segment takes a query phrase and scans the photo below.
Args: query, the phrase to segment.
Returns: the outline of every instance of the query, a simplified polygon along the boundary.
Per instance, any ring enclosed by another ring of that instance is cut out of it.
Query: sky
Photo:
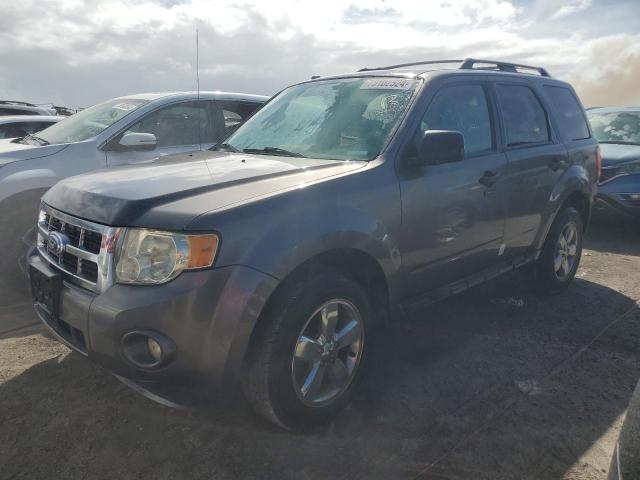
[[[544,66],[556,77],[572,83],[586,106],[621,105],[640,105],[640,0],[369,0],[264,0],[155,0],[0,0],[0,98],[83,107],[121,95],[144,92],[194,90],[196,85],[195,29],[199,31],[201,89],[269,94],[314,75],[328,75],[354,71],[360,68],[415,61],[472,57],[497,59]]]

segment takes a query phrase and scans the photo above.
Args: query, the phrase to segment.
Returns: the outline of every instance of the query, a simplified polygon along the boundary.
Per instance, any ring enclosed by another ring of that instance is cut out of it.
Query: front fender
[[[556,183],[550,195],[549,201],[543,213],[541,225],[534,244],[537,250],[542,249],[549,231],[556,217],[566,203],[569,198],[577,192],[585,196],[588,200],[590,207],[595,196],[597,188],[591,180],[587,169],[582,165],[573,164],[561,176]],[[585,225],[588,221],[586,218]]]
[[[31,169],[14,171],[14,172],[9,171],[9,165],[6,172],[0,170],[0,174],[4,173],[5,175],[0,176],[0,202],[5,200],[24,191],[37,190],[42,192],[40,196],[47,190],[57,182],[59,178],[53,170],[45,168]]]
[[[399,271],[401,261],[395,233],[400,229],[401,216],[399,188],[395,178],[380,170],[372,169],[368,171],[294,190],[219,213],[205,221],[211,225],[219,225],[222,241],[217,265],[242,264],[256,269],[282,280],[300,265],[318,255],[339,249],[355,250],[363,253],[375,260],[388,280],[389,288]]]
[[[352,208],[335,209],[312,212],[295,222],[286,221],[277,225],[264,237],[262,245],[257,245],[246,257],[247,264],[252,265],[281,279],[284,278],[298,266],[318,255],[334,250],[342,249],[357,250],[370,256],[377,262],[387,277],[395,275],[400,267],[400,253],[397,243],[385,224],[364,211]],[[264,255],[265,244],[269,250],[270,256]]]

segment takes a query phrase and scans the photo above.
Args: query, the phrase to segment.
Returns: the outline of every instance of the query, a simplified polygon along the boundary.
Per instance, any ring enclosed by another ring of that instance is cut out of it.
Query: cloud
[[[599,43],[615,42],[622,34],[634,39],[639,29],[640,3],[620,0],[602,5],[585,1],[517,3],[500,0],[444,0],[436,2],[366,0],[285,0],[265,2],[254,0],[54,0],[22,0],[4,5],[0,21],[0,97],[83,106],[123,94],[165,90],[192,90],[195,85],[195,28],[200,32],[200,74],[202,88],[269,94],[315,74],[334,74],[369,66],[442,58],[489,57],[544,65],[560,77],[574,79],[589,92],[590,86],[620,78],[616,56],[599,55]],[[611,75],[582,77],[581,72],[595,70],[589,63],[595,55],[598,60],[597,70]]]
[[[556,11],[550,17],[551,20],[557,20],[581,12],[585,10],[591,6],[591,0],[574,0],[563,5]]]
[[[594,41],[589,45],[588,54],[582,62],[582,69],[571,74],[571,80],[585,106],[618,106],[633,105],[640,106],[640,36],[619,35],[614,37]]]

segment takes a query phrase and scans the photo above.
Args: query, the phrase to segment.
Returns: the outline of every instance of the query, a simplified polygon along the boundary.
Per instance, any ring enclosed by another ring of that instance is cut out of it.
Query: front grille
[[[70,242],[67,244],[81,251],[77,252],[66,250],[59,255],[50,251],[46,239],[43,237],[40,247],[46,254],[50,260],[57,264],[68,273],[88,281],[94,284],[97,282],[98,268],[96,261],[80,257],[82,251],[87,252],[94,255],[99,253],[102,237],[102,233],[88,229],[68,221],[68,218],[63,219],[56,216],[55,213],[45,213],[40,226],[45,228],[48,233],[55,232],[62,232]]]
[[[87,251],[95,254],[99,253],[102,239],[102,233],[86,229],[73,224],[64,222],[60,219],[48,213],[44,214],[44,222],[49,226],[48,231],[60,231],[65,233],[70,240],[71,246],[82,248]]]
[[[64,273],[67,280],[99,293],[109,287],[112,283],[113,246],[118,232],[117,228],[109,227],[73,217],[42,204],[42,209],[38,226],[38,250],[41,256],[50,264]],[[59,232],[56,239],[50,238],[53,232]],[[59,244],[62,243],[62,248],[56,248]],[[53,242],[51,246],[49,240]]]

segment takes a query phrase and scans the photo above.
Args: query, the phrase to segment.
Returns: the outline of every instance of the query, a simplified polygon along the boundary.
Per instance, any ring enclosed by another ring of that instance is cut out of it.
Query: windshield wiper
[[[259,154],[276,155],[292,157],[306,158],[305,156],[299,153],[290,151],[277,147],[272,147],[268,146],[259,149],[257,148],[246,148],[242,150],[244,153],[255,154]]]
[[[221,143],[210,148],[210,150],[217,151],[222,151],[239,152],[239,150],[231,145],[227,143]]]
[[[29,134],[22,138],[22,142],[26,144],[26,141],[30,139],[36,141],[40,146],[44,146],[49,144],[49,142],[41,138],[31,134]]]

